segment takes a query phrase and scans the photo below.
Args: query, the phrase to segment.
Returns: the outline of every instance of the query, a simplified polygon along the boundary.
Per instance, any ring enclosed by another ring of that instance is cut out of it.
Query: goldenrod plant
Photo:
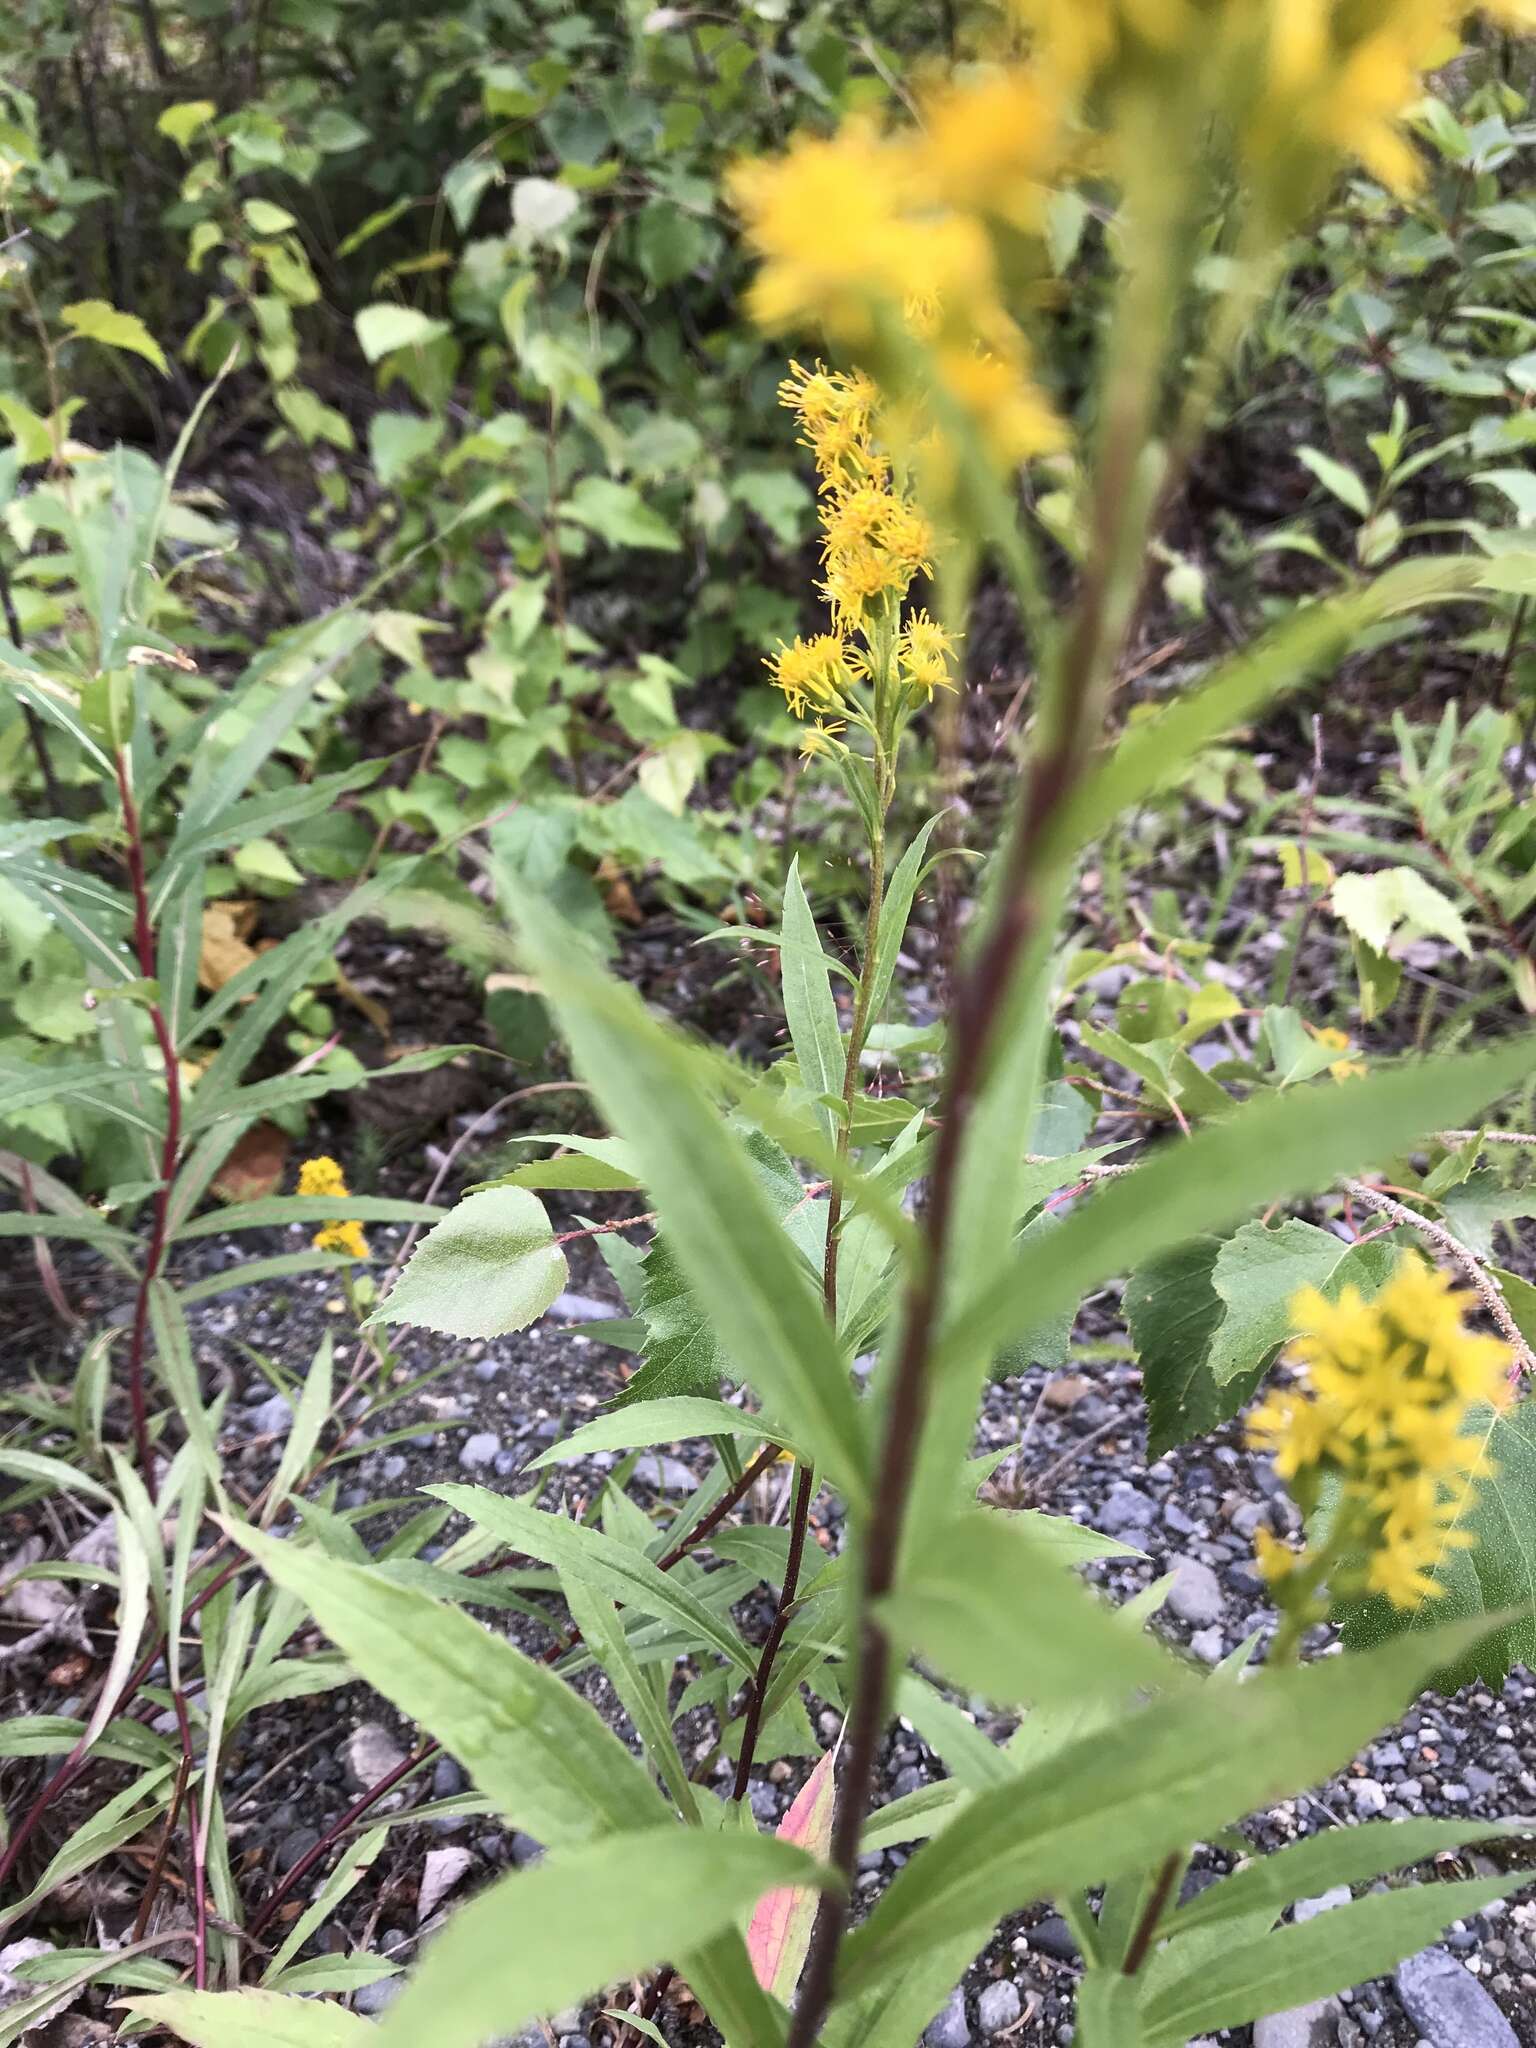
[[[502,950],[547,1002],[609,1135],[547,1134],[566,1149],[474,1190],[425,1237],[373,1318],[487,1338],[532,1323],[562,1288],[566,1255],[536,1192],[551,1187],[633,1196],[655,1237],[643,1262],[613,1258],[645,1355],[624,1399],[534,1460],[521,1493],[450,1483],[429,1492],[469,1527],[430,1573],[358,1555],[320,1514],[280,1537],[261,1517],[227,1518],[225,1536],[423,1736],[244,1920],[255,1949],[316,1865],[440,1744],[470,1774],[474,1800],[539,1838],[549,1853],[452,1914],[378,2027],[303,1996],[286,1943],[268,1963],[199,1946],[192,1985],[128,1996],[125,2011],[197,2047],[464,2048],[605,1993],[626,2039],[655,2038],[665,1986],[680,1976],[728,2048],[910,2048],[1004,1915],[1052,1899],[1080,1950],[1078,2048],[1170,2048],[1368,1979],[1521,1884],[1520,1870],[1376,1891],[1379,1878],[1524,1824],[1414,1821],[1345,1828],[1244,1865],[1181,1903],[1195,1849],[1340,1769],[1421,1690],[1535,1658],[1536,1440],[1530,1303],[1441,1214],[1494,1146],[1531,1142],[1516,1109],[1536,1070],[1528,1031],[1474,1049],[1352,1060],[1352,1045],[1272,1001],[1251,1056],[1207,1073],[1188,1048],[1233,1013],[1202,986],[1161,998],[1158,1037],[1102,1033],[1098,1049],[1143,1076],[1167,1127],[1137,1154],[1092,1139],[1053,1024],[1074,967],[1063,929],[1090,850],[1198,755],[1374,635],[1506,594],[1519,551],[1423,553],[1295,610],[1133,721],[1116,687],[1160,532],[1245,331],[1284,267],[1287,244],[1355,160],[1402,184],[1417,174],[1406,122],[1427,68],[1455,51],[1458,10],[1437,0],[1020,0],[889,123],[867,112],[740,169],[734,189],[761,267],[751,306],[797,361],[786,387],[817,469],[826,625],[771,657],[774,681],[851,793],[869,848],[869,911],[851,962],[828,953],[795,867],[776,934],[789,1051],[763,1071],[684,1038],[579,945],[556,906],[527,891]],[[1250,1422],[1310,1517],[1302,1550],[1268,1557],[1281,1625],[1207,1672],[1148,1627],[1157,1596],[1118,1610],[1079,1569],[1124,1547],[1065,1518],[981,1499],[991,1464],[971,1458],[979,1398],[997,1361],[1121,1279],[1156,1442],[1174,1443],[1233,1418],[1268,1371],[1280,1373]],[[958,951],[933,1089],[912,1102],[867,1084],[933,826],[886,868],[885,837],[912,727],[953,686],[982,569],[1008,582],[1034,670],[1010,813]],[[1072,204],[1098,224],[1114,279],[1087,426],[1076,428],[1039,378],[1053,227]],[[636,1510],[619,1472],[579,1516],[538,1496],[551,1465],[690,1439],[716,1447],[708,1479],[662,1526]],[[507,1554],[553,1573],[563,1607],[535,1655],[474,1619],[481,1565]],[[759,1829],[749,1792],[766,1763],[816,1749],[806,1700],[831,1708],[845,1731],[782,1838]],[[923,1731],[951,1775],[877,1807],[880,1754],[897,1713]],[[1044,465],[1077,481],[1072,580],[1035,509]],[[729,1519],[787,1451],[793,1465],[784,1527]],[[855,1925],[859,1858],[892,1845],[908,1860]],[[307,1221],[375,1214],[324,1164]],[[601,1668],[634,1736],[621,1740],[571,1680]],[[1335,1885],[1363,1892],[1324,1917],[1282,1925],[1292,1903]],[[313,1929],[357,1876],[342,1858],[298,1924]],[[993,1707],[1018,1733],[994,1746],[955,1702]],[[717,1735],[699,1766],[677,1722],[707,1709]],[[740,1603],[766,1584],[772,1620],[750,1641]],[[813,1540],[817,1500],[839,1504],[841,1545]],[[1319,1656],[1315,1624],[1342,1625],[1343,1654]]]

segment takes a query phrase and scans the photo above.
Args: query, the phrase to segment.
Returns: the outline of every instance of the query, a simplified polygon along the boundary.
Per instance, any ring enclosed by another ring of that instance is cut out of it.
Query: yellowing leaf
[[[243,901],[227,901],[208,905],[203,912],[201,945],[198,974],[199,985],[207,991],[216,992],[256,958],[258,953],[246,940],[254,924],[254,905]]]
[[[1330,887],[1334,881],[1336,872],[1328,858],[1314,847],[1287,842],[1277,848],[1284,886],[1288,890],[1302,887]]]
[[[165,109],[156,122],[156,131],[171,138],[185,152],[192,137],[214,117],[217,110],[214,102],[209,99],[177,103]]]
[[[1394,939],[1406,943],[1421,937],[1439,937],[1469,957],[1472,949],[1463,917],[1457,906],[1413,868],[1393,867],[1368,874],[1352,873],[1340,876],[1332,887],[1332,909],[1351,932],[1377,954],[1389,954]]]
[[[813,1931],[820,1894],[811,1886],[788,1886],[764,1894],[755,1908],[747,1933],[748,1952],[760,1986],[788,2004],[798,1981]],[[820,1862],[828,1860],[835,1805],[836,1747],[823,1755],[777,1829],[777,1837],[806,1850]]]
[[[150,361],[164,375],[169,368],[161,347],[139,316],[118,310],[104,300],[94,299],[75,302],[62,308],[62,317],[72,333],[80,338],[93,340],[110,347],[135,353]]]

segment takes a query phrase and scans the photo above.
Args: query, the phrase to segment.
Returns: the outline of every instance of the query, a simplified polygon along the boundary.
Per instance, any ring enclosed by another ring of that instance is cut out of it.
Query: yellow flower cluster
[[[929,700],[936,688],[953,687],[948,667],[954,651],[946,633],[922,611],[902,627],[900,610],[918,573],[931,573],[933,529],[915,500],[893,481],[891,461],[875,442],[877,393],[867,376],[795,364],[779,388],[780,402],[797,416],[817,469],[824,576],[819,588],[828,605],[834,630],[781,646],[766,662],[793,715],[817,721],[804,751],[823,754],[850,719],[884,740],[894,737],[893,719]]]
[[[1333,1303],[1315,1289],[1304,1290],[1292,1303],[1292,1316],[1301,1333],[1289,1352],[1299,1376],[1295,1388],[1272,1391],[1249,1419],[1252,1446],[1274,1452],[1276,1469],[1308,1510],[1317,1507],[1325,1475],[1337,1485],[1328,1551],[1296,1553],[1259,1531],[1259,1562],[1267,1577],[1282,1585],[1294,1575],[1331,1576],[1336,1590],[1376,1592],[1405,1610],[1438,1593],[1431,1569],[1441,1554],[1472,1541],[1460,1526],[1481,1460],[1475,1439],[1465,1432],[1470,1410],[1504,1402],[1509,1354],[1500,1341],[1468,1331],[1463,1319],[1472,1299],[1418,1258],[1408,1258],[1385,1288],[1369,1303],[1350,1287]]]
[[[947,86],[926,100],[920,125],[898,133],[884,132],[865,116],[852,118],[832,138],[801,137],[784,158],[746,162],[733,173],[731,190],[764,263],[750,292],[753,315],[770,331],[814,327],[857,351],[878,353],[879,320],[884,313],[932,343],[931,373],[950,399],[972,417],[985,450],[1005,468],[1062,443],[1061,426],[1033,381],[1026,339],[1006,306],[1011,245],[1022,235],[1039,235],[1059,146],[1059,133],[1033,74],[1017,66],[992,69],[970,84]]]
[[[349,1193],[343,1170],[333,1158],[323,1155],[304,1161],[299,1171],[298,1194],[310,1197],[347,1197]],[[325,1224],[312,1240],[316,1250],[338,1252],[359,1260],[369,1257],[369,1247],[361,1223],[353,1219]]]
[[[1419,165],[1400,128],[1404,114],[1422,94],[1422,77],[1456,52],[1460,20],[1471,10],[1464,0],[1010,0],[1041,72],[1070,104],[1100,107],[1137,85],[1154,93],[1171,78],[1197,76],[1202,102],[1226,121],[1248,176],[1276,211],[1293,212],[1311,205],[1342,162],[1357,158],[1386,183],[1401,189],[1415,181]],[[1485,0],[1485,11],[1516,27],[1536,26],[1536,0]]]
[[[762,263],[750,295],[754,317],[770,331],[817,330],[877,368],[883,385],[906,404],[940,391],[974,423],[980,445],[1003,469],[1060,446],[1062,429],[1036,381],[1019,313],[1047,273],[1043,238],[1051,190],[1091,167],[1132,189],[1157,181],[1185,143],[1189,156],[1220,136],[1249,188],[1258,243],[1277,244],[1320,199],[1343,164],[1355,158],[1396,188],[1413,182],[1418,164],[1402,125],[1428,71],[1454,52],[1465,0],[1009,0],[1026,57],[977,65],[917,95],[915,122],[891,129],[860,111],[830,137],[800,135],[783,157],[739,164],[730,188]],[[925,392],[912,389],[911,363],[891,342],[902,320],[929,345]],[[1488,10],[1511,25],[1536,26],[1536,0],[1491,0]],[[1203,186],[1183,202],[1204,205]]]

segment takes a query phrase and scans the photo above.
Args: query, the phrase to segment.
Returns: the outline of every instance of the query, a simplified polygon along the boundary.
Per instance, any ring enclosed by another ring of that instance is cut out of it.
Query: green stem
[[[806,1461],[797,1466],[785,1574],[771,1628],[761,1650],[744,1719],[732,1797],[737,1802],[746,1797],[773,1666],[787,1630],[798,1589],[815,1486],[814,1468]],[[844,1110],[836,1146],[838,1168],[845,1164],[850,1147],[853,1102],[857,1091],[859,1063],[868,1026],[884,892],[885,851],[883,829],[871,835],[871,884],[862,965],[848,1040],[842,1093]],[[841,1172],[834,1176],[829,1197],[823,1272],[823,1299],[829,1323],[836,1329],[837,1301],[838,1235],[842,1204]]]

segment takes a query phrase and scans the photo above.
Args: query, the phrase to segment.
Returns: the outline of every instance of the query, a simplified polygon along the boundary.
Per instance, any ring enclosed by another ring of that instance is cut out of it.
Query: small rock
[[[892,1785],[892,1796],[896,1798],[906,1797],[923,1789],[927,1781],[926,1775],[920,1766],[910,1764],[898,1773]]]
[[[635,1478],[660,1490],[671,1492],[690,1492],[697,1489],[699,1482],[697,1475],[680,1460],[672,1457],[647,1454],[638,1459],[634,1467]]]
[[[353,2010],[368,2016],[378,2015],[388,2009],[402,1993],[406,1979],[402,1975],[380,1979],[358,1988],[353,1995]]]
[[[552,1320],[570,1322],[595,1321],[612,1319],[623,1313],[618,1308],[589,1296],[574,1292],[564,1292],[557,1298],[547,1313]]]
[[[1076,1943],[1066,1922],[1061,1916],[1052,1913],[1028,1930],[1028,1940],[1031,1949],[1059,1961],[1068,1962],[1076,1960],[1078,1952]]]
[[[1363,1817],[1382,1814],[1388,1802],[1388,1796],[1381,1783],[1369,1778],[1361,1778],[1350,1783],[1348,1789],[1357,1814]]]
[[[1331,1998],[1260,2018],[1253,2028],[1253,2048],[1333,2048],[1337,2038],[1337,2021],[1342,2008]]]
[[[1005,1979],[989,1983],[981,1992],[977,2002],[978,2020],[984,2032],[998,2034],[1011,2026],[1019,2019],[1022,2008],[1019,1992],[1011,1981]]]
[[[1225,1653],[1225,1642],[1221,1627],[1210,1627],[1200,1631],[1191,1637],[1189,1648],[1192,1655],[1200,1661],[1212,1667],[1220,1663]]]
[[[493,1357],[485,1357],[475,1362],[472,1369],[476,1379],[483,1383],[488,1383],[495,1380],[503,1369],[503,1361]]]
[[[277,1872],[281,1875],[287,1875],[319,1841],[319,1832],[311,1827],[297,1827],[283,1836],[275,1851],[274,1861]]]
[[[1186,1555],[1176,1561],[1172,1585],[1166,1603],[1169,1611],[1195,1628],[1208,1628],[1221,1622],[1224,1610],[1220,1583],[1212,1567]]]
[[[540,1861],[544,1854],[544,1846],[534,1838],[521,1830],[516,1830],[511,1837],[510,1852],[514,1867],[522,1870]]]
[[[1512,2026],[1477,1980],[1445,1950],[1434,1946],[1406,1959],[1399,1967],[1395,1979],[1398,1996],[1413,2023],[1434,2048],[1520,2048]]]
[[[967,2020],[963,1989],[956,1988],[938,2015],[931,2021],[923,2036],[924,2048],[968,2048],[972,2037]]]
[[[496,1433],[487,1431],[473,1434],[465,1441],[460,1450],[458,1462],[463,1469],[470,1471],[482,1470],[492,1465],[502,1447],[500,1438]]]
[[[347,1739],[342,1750],[342,1759],[351,1778],[360,1789],[366,1789],[405,1763],[405,1756],[392,1735],[380,1723],[362,1723]]]
[[[1096,1524],[1100,1533],[1124,1539],[1142,1535],[1151,1526],[1156,1514],[1155,1504],[1130,1484],[1122,1483],[1114,1487],[1098,1514]]]
[[[278,1436],[287,1434],[293,1424],[293,1408],[287,1397],[281,1394],[274,1394],[250,1410],[250,1423],[253,1434]]]
[[[19,1967],[40,1957],[54,1953],[54,1943],[40,1937],[23,1937],[0,1950],[0,2010],[36,1996],[41,1987],[38,1983],[13,1974]],[[65,2010],[72,2001],[72,1994],[66,1993],[59,2003],[39,2016],[36,2026]],[[29,2027],[28,2038],[33,2033]]]
[[[452,1757],[444,1755],[438,1758],[434,1766],[432,1778],[432,1795],[434,1799],[448,1799],[456,1796],[464,1790],[466,1781],[462,1769]]]
[[[402,1455],[394,1454],[384,1458],[381,1468],[381,1478],[388,1483],[394,1483],[404,1476],[407,1470],[407,1461]]]
[[[437,1906],[459,1882],[474,1863],[473,1853],[465,1847],[454,1846],[427,1851],[418,1897],[417,1914],[418,1928],[426,1921]]]
[[[1316,1897],[1298,1900],[1293,1908],[1293,1918],[1296,1924],[1304,1924],[1326,1912],[1351,1903],[1352,1895],[1349,1886],[1341,1885],[1329,1889]]]
[[[1046,1407],[1063,1413],[1072,1408],[1093,1390],[1093,1383],[1082,1375],[1062,1374],[1049,1382],[1043,1391],[1042,1400]]]

